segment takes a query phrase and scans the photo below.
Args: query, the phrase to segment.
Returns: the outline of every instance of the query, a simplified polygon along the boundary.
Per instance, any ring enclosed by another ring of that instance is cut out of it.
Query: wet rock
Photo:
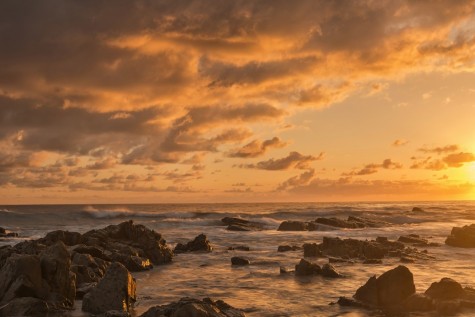
[[[83,283],[78,286],[76,290],[76,299],[83,299],[84,296],[94,288],[96,287],[97,283],[93,282],[89,283]]]
[[[308,229],[308,224],[307,222],[299,221],[295,221],[287,220],[289,221],[285,221],[280,224],[277,230],[280,231],[307,231]]]
[[[302,248],[298,246],[282,245],[280,247],[279,245],[277,251],[279,252],[283,252],[294,251],[301,250]]]
[[[235,231],[256,231],[261,230],[265,227],[262,223],[250,221],[245,219],[234,217],[226,217],[221,220],[224,224],[228,226],[226,230]]]
[[[81,244],[79,244],[71,248],[71,252],[74,252],[82,254],[87,254],[93,257],[102,259],[106,261],[110,261],[110,258],[104,254],[104,250],[102,248],[95,246],[89,246]]]
[[[414,212],[424,212],[424,210],[422,208],[418,207],[413,207],[411,211]]]
[[[105,275],[94,288],[85,295],[83,299],[82,310],[88,312],[95,314],[99,314],[114,310],[124,312],[128,312],[132,305],[136,300],[136,285],[135,281],[125,266],[117,262],[113,262],[109,267]]]
[[[382,245],[374,241],[364,241],[353,239],[345,239],[324,237],[322,244],[318,245],[323,254],[336,257],[351,258],[359,258],[380,259],[384,257],[388,252],[388,248],[386,248]]]
[[[389,308],[395,307],[400,304],[410,296],[415,293],[415,287],[412,273],[411,273],[407,267],[403,266],[399,266],[384,273],[377,278],[374,276],[369,279],[366,284],[359,288],[355,293],[354,298],[365,303],[378,307]]]
[[[402,306],[403,310],[406,311],[410,312],[421,311],[430,311],[434,309],[434,303],[432,299],[424,294],[413,294],[403,301]]]
[[[80,233],[76,232],[72,232],[60,230],[58,230],[47,233],[45,237],[38,240],[38,242],[44,244],[48,246],[52,245],[58,242],[59,241],[63,242],[65,245],[70,246],[76,245],[82,243],[82,236]]]
[[[212,251],[212,247],[206,235],[202,234],[200,234],[193,240],[188,242],[187,244],[183,244],[179,243],[176,246],[174,250],[175,253],[194,252],[197,251],[210,252]]]
[[[322,257],[323,255],[318,244],[314,243],[305,243],[303,246],[304,253],[304,257]]]
[[[475,224],[470,224],[472,225],[468,225],[461,227],[453,227],[450,235],[446,239],[445,243],[450,246],[468,248],[475,248]]]
[[[11,238],[20,236],[18,234],[18,233],[7,230],[4,228],[0,227],[0,239],[3,238]]]
[[[167,246],[165,241],[160,234],[142,225],[135,225],[132,220],[115,225],[111,225],[99,230],[92,230],[86,233],[82,237],[82,243],[89,246],[94,246],[103,250],[106,256],[112,257],[116,254],[130,255],[148,259],[152,263],[158,265],[171,262],[173,255],[172,250]]]
[[[329,263],[348,263],[353,264],[354,262],[354,261],[346,259],[341,258],[329,257],[328,258]]]
[[[322,268],[317,264],[316,263],[312,263],[304,259],[301,259],[299,263],[295,266],[295,274],[298,276],[304,276],[320,274],[322,272]]]
[[[335,227],[342,228],[362,228],[366,226],[362,223],[336,218],[335,217],[327,218],[320,217],[315,220],[316,223],[322,224]]]
[[[380,259],[367,259],[363,261],[363,264],[381,264],[384,262]]]
[[[430,287],[424,293],[431,298],[438,300],[450,300],[459,298],[463,298],[466,294],[465,290],[462,287],[459,283],[454,280],[450,278],[443,278],[438,282],[432,283]]]
[[[250,248],[247,246],[232,246],[234,247],[229,247],[228,250],[233,251],[231,250],[244,251],[250,251]]]
[[[209,298],[205,298],[201,300],[190,298],[183,298],[176,302],[166,305],[156,306],[151,308],[139,317],[160,317],[164,316],[183,317],[189,317],[193,316],[200,317],[245,317],[245,314],[240,310],[233,307],[221,300],[215,301]]]
[[[280,274],[288,274],[294,272],[293,270],[288,269],[283,266],[280,266],[280,270],[279,268]]]
[[[34,316],[38,317],[42,316],[46,316],[50,310],[47,302],[38,298],[30,297],[17,297],[7,303],[7,304],[0,307],[0,316]]]
[[[336,269],[330,264],[324,264],[322,267],[320,274],[325,277],[334,278],[339,278],[343,277],[343,275],[336,271]]]
[[[249,259],[241,257],[232,257],[231,260],[231,264],[235,266],[241,266],[250,265],[250,263],[251,263]]]
[[[420,237],[419,235],[415,234],[408,234],[410,235],[400,236],[398,239],[398,241],[405,243],[412,244],[428,245],[428,240]]]

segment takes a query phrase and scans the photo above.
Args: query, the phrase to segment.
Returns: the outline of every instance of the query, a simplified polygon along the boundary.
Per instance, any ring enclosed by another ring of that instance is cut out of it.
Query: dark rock
[[[235,246],[233,247],[229,247],[228,250],[233,251],[231,250],[244,251],[250,251],[250,248],[247,246]]]
[[[434,309],[434,304],[433,300],[429,297],[423,294],[413,294],[403,301],[402,306],[404,311],[412,312],[415,311],[430,311]]]
[[[235,231],[256,231],[261,230],[265,227],[262,223],[250,221],[245,219],[234,217],[226,217],[221,220],[224,224],[228,226],[226,230]]]
[[[6,230],[2,227],[0,227],[0,235],[5,235],[6,234]]]
[[[475,248],[475,224],[470,224],[472,225],[467,225],[463,227],[453,227],[451,234],[447,238],[445,242],[448,245],[456,247],[471,248]]]
[[[384,257],[389,250],[379,243],[372,241],[364,241],[353,239],[345,239],[324,237],[322,243],[319,247],[323,254],[338,257],[359,258],[361,257],[373,259],[380,259]]]
[[[12,238],[20,236],[17,234],[19,233],[9,231],[4,228],[0,227],[0,238]]]
[[[282,245],[280,247],[279,245],[277,251],[279,252],[283,252],[294,251],[301,250],[302,248],[298,246]]]
[[[322,270],[320,266],[318,264],[312,263],[304,259],[301,259],[299,263],[295,266],[295,274],[299,276],[304,276],[311,275],[320,274]]]
[[[91,283],[84,283],[79,285],[76,290],[76,299],[83,299],[83,297],[95,287],[96,287],[97,283],[93,282]]]
[[[47,302],[38,298],[30,297],[18,297],[10,301],[5,305],[0,307],[0,316],[33,316],[38,317],[47,316],[50,309]]]
[[[346,306],[353,307],[364,308],[368,309],[372,307],[371,306],[351,298],[344,297],[340,297],[338,301],[336,302],[341,306]]]
[[[361,223],[352,221],[349,221],[333,217],[329,218],[325,218],[321,217],[315,220],[316,223],[322,224],[335,227],[342,228],[361,228],[365,227],[365,225]]]
[[[46,234],[47,235],[43,238],[39,239],[39,242],[48,246],[56,243],[59,241],[63,242],[65,245],[70,246],[76,245],[82,243],[82,236],[80,233],[76,232],[72,232],[60,230],[56,230],[58,231],[53,231]]]
[[[308,223],[301,221],[292,221],[288,220],[290,221],[285,221],[280,224],[277,230],[280,231],[304,231],[308,230]]]
[[[412,212],[423,212],[425,211],[421,208],[419,207],[413,207],[412,210]]]
[[[49,300],[55,301],[57,306],[59,305],[65,308],[70,308],[74,306],[75,293],[76,289],[76,275],[70,271],[71,265],[70,255],[65,245],[61,240],[55,244],[47,248],[40,256],[42,277],[49,287]]]
[[[325,277],[334,278],[339,278],[343,277],[343,275],[337,272],[334,267],[330,264],[324,264],[322,267],[320,274]]]
[[[84,296],[81,310],[95,314],[104,313],[108,311],[113,310],[124,312],[128,312],[132,305],[136,300],[136,285],[135,281],[125,266],[117,262],[113,262],[109,267],[104,277],[100,280],[98,284]]]
[[[129,317],[131,316],[130,313],[122,311],[113,310],[109,311],[108,311],[98,316],[101,317]]]
[[[405,263],[415,263],[415,260],[413,258],[405,256],[404,256],[400,258],[400,262]]]
[[[354,261],[346,259],[341,258],[329,257],[328,258],[329,263],[348,263],[353,264],[354,262]]]
[[[110,261],[110,258],[104,254],[104,250],[102,248],[95,246],[90,246],[79,244],[80,245],[76,245],[70,250],[81,254],[87,254],[92,256],[93,257],[102,259],[106,261]]]
[[[212,251],[212,247],[206,235],[202,234],[200,234],[193,240],[188,242],[186,245],[179,243],[176,246],[174,250],[175,253],[193,252],[198,251],[210,252]]]
[[[367,259],[363,261],[363,264],[381,264],[384,262],[380,259]]]
[[[322,257],[323,255],[319,247],[320,246],[315,243],[305,243],[303,246],[304,253],[304,257]]]
[[[139,317],[160,317],[164,316],[183,317],[245,317],[245,314],[240,310],[233,307],[221,300],[215,301],[209,298],[205,298],[201,300],[190,298],[183,298],[176,302],[166,305],[156,306],[151,308]]]
[[[465,291],[459,283],[454,280],[450,278],[443,278],[438,282],[432,283],[430,287],[425,291],[425,294],[430,297],[437,300],[450,300],[455,299],[462,298],[466,295]]]
[[[359,288],[354,295],[355,299],[369,304],[375,306],[386,308],[391,308],[399,305],[410,296],[415,293],[415,287],[412,274],[406,266],[399,266],[384,273],[377,278],[374,276],[369,279],[366,284]]]
[[[408,234],[410,235],[400,236],[398,239],[398,241],[405,243],[412,244],[428,245],[428,240],[426,239],[421,238],[419,235],[413,234]]]
[[[235,266],[241,266],[250,265],[250,260],[242,257],[232,257],[231,260],[231,264]]]

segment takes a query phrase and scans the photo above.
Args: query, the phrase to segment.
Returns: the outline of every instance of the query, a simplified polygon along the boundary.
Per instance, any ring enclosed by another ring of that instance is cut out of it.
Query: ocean
[[[57,229],[84,232],[131,219],[161,233],[171,247],[180,242],[185,242],[202,233],[206,234],[214,249],[212,253],[188,253],[176,255],[171,264],[156,266],[153,270],[133,274],[136,279],[138,299],[131,315],[138,316],[154,305],[170,303],[186,296],[198,298],[209,297],[221,299],[234,306],[246,310],[248,316],[368,316],[369,312],[329,304],[337,301],[340,296],[351,297],[359,286],[363,285],[369,277],[380,274],[400,264],[399,258],[384,258],[383,264],[373,265],[337,263],[333,266],[346,277],[339,279],[330,279],[319,276],[307,277],[297,277],[292,274],[279,274],[279,267],[293,268],[303,256],[303,251],[277,252],[278,245],[301,245],[307,242],[321,242],[324,236],[363,239],[374,239],[381,235],[393,240],[405,234],[418,234],[432,242],[439,242],[441,246],[427,248],[428,254],[434,256],[436,260],[419,260],[414,263],[405,264],[413,273],[417,291],[422,293],[432,283],[444,277],[453,278],[464,286],[475,287],[475,249],[454,248],[443,244],[452,227],[475,223],[475,201],[456,201],[450,202],[343,203],[182,204],[126,205],[44,205],[0,206],[0,227],[19,233],[20,237],[0,240],[0,245],[14,244],[27,239],[40,238],[50,231]],[[319,217],[346,217],[351,215],[389,222],[389,226],[381,228],[341,229],[324,231],[292,232],[276,231],[283,220],[313,220]],[[227,231],[221,220],[225,216],[243,218],[263,223],[266,230],[247,232]],[[243,267],[231,267],[230,257],[241,254],[251,260],[251,265]],[[64,316],[89,316],[80,310],[81,302],[77,301],[75,310]],[[248,245],[250,251],[229,251],[230,246]],[[328,262],[324,258],[311,260],[321,264]],[[475,312],[467,315],[461,313],[456,316],[474,316]],[[422,211],[412,211],[412,207],[420,207]],[[421,314],[412,316],[430,316]]]

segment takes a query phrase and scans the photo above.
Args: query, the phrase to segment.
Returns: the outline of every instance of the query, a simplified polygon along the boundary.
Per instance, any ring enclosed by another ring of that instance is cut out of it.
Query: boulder
[[[221,300],[215,301],[209,298],[205,298],[201,300],[190,298],[181,298],[178,302],[174,302],[167,305],[156,306],[151,308],[139,317],[160,317],[164,316],[183,317],[245,317],[245,314],[240,310],[233,307]]]
[[[413,207],[411,211],[414,212],[424,212],[424,210],[422,208],[418,207]]]
[[[468,248],[475,248],[475,224],[470,224],[472,225],[468,225],[461,227],[453,227],[450,235],[446,239],[445,243],[450,246]]]
[[[343,275],[336,271],[336,269],[330,264],[328,263],[323,265],[320,273],[322,276],[332,278],[339,278],[343,277]]]
[[[47,316],[50,309],[47,302],[41,299],[33,297],[19,297],[7,302],[9,303],[0,307],[0,316],[31,316],[40,317]]]
[[[322,257],[323,255],[320,249],[318,244],[314,243],[305,243],[303,246],[304,253],[304,257]]]
[[[70,246],[76,245],[81,243],[82,241],[82,236],[80,233],[76,232],[72,232],[60,230],[58,230],[47,233],[45,237],[38,240],[41,243],[49,246],[54,244],[58,242],[59,241],[63,242],[65,245]]]
[[[280,224],[277,230],[280,231],[307,231],[308,229],[308,223],[301,221],[295,221],[287,220],[289,221],[285,221]]]
[[[280,247],[279,245],[277,251],[280,252],[284,252],[300,250],[302,248],[298,246],[282,245]]]
[[[316,263],[312,263],[304,259],[301,259],[299,263],[295,266],[295,274],[298,276],[304,276],[320,274],[322,271],[321,267],[317,264]]]
[[[206,235],[202,234],[200,234],[193,240],[188,242],[187,244],[183,244],[179,243],[176,246],[174,250],[175,253],[194,252],[197,251],[210,252],[212,251],[212,247]]]
[[[434,309],[434,302],[431,298],[424,294],[413,294],[403,301],[402,306],[403,310],[406,311],[410,312],[419,311],[430,311]]]
[[[232,257],[231,260],[231,264],[235,266],[241,266],[250,265],[250,263],[251,263],[249,259],[241,257]]]
[[[224,223],[222,224],[228,225],[227,230],[234,231],[256,231],[261,230],[265,227],[262,223],[251,221],[245,219],[234,217],[224,217],[224,218],[220,220]]]
[[[136,284],[135,280],[128,271],[125,266],[117,262],[113,262],[109,267],[105,275],[94,288],[93,288],[83,297],[82,310],[93,314],[99,314],[114,310],[122,312],[128,312],[132,305],[136,300]]]
[[[415,287],[412,274],[408,268],[404,266],[399,266],[384,273],[377,278],[374,276],[369,279],[366,284],[359,288],[355,293],[354,298],[365,303],[375,306],[385,308],[391,308],[396,307],[409,297],[415,293]]]
[[[428,245],[428,240],[420,237],[419,235],[415,234],[408,234],[410,235],[400,236],[397,240],[404,243],[413,244]]]
[[[443,278],[438,282],[432,283],[430,287],[425,291],[425,295],[426,295],[433,299],[440,300],[450,300],[455,299],[462,298],[466,295],[465,291],[459,283],[454,280],[450,278]]]

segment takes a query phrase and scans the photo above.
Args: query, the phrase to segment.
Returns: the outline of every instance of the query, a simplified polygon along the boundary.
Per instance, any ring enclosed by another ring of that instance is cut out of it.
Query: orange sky
[[[220,0],[129,1],[2,1],[0,7],[0,204],[35,203],[99,203],[307,201],[430,200],[475,199],[475,1],[408,1]]]

